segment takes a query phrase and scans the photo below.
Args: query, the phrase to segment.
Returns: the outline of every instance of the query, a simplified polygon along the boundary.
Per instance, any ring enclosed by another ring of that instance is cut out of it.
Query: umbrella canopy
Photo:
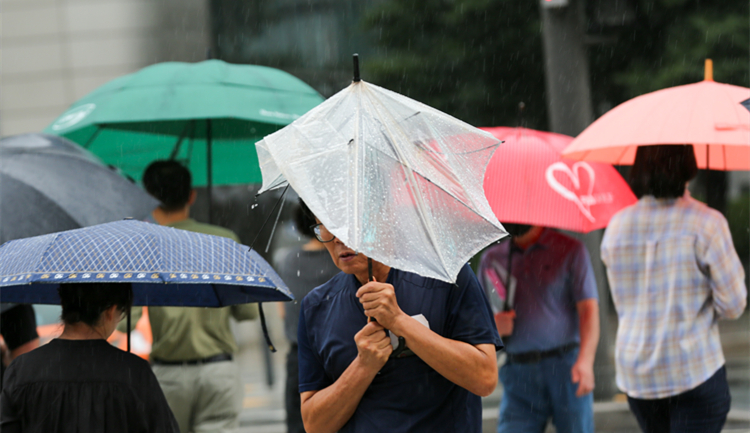
[[[485,176],[484,185],[486,196],[497,218],[503,222],[552,227],[584,233],[605,227],[613,215],[619,210],[636,202],[636,198],[625,181],[611,165],[593,162],[575,161],[562,158],[561,154],[574,138],[565,135],[522,128],[494,127],[482,128],[504,142],[489,163]]]
[[[273,269],[254,251],[229,239],[171,228],[132,220],[125,220],[79,229],[12,241],[0,246],[0,297],[6,302],[45,304],[59,304],[57,289],[60,283],[81,282],[109,282],[132,283],[135,305],[213,307],[219,307],[243,303],[292,300],[292,295]]]
[[[99,162],[97,158],[76,144],[57,136],[41,134],[25,134],[0,139],[0,242],[120,220],[126,217],[145,219],[159,203],[140,188],[117,173]]]
[[[46,128],[45,132],[64,136],[84,146],[109,164],[119,167],[129,176],[140,179],[145,167],[154,160],[174,158],[185,162],[193,175],[193,184],[197,186],[261,182],[261,177],[253,144],[264,136],[286,125],[324,100],[314,89],[288,73],[273,68],[250,65],[232,65],[215,59],[199,63],[168,62],[153,65],[105,84],[78,101]],[[211,180],[208,175],[209,166],[212,171]]]
[[[500,141],[491,135],[416,101],[363,81],[356,81],[282,130],[266,137],[257,145],[264,181],[263,191],[289,183],[331,233],[349,247],[389,266],[446,281],[453,281],[466,261],[488,244],[506,235],[486,200],[482,184],[486,165]]]
[[[718,170],[750,170],[750,113],[740,103],[750,96],[750,89],[716,82],[712,80],[705,80],[698,83],[668,88],[637,97],[619,105],[599,118],[581,133],[562,154],[568,159],[604,162],[617,165],[633,165],[637,147],[650,145],[693,144],[695,151],[698,168]]]

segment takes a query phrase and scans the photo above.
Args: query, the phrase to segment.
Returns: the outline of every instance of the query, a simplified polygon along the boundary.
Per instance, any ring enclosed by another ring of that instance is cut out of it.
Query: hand
[[[384,366],[393,350],[390,339],[386,334],[382,325],[376,322],[368,322],[354,337],[358,351],[358,355],[363,365],[376,371],[379,371]]]
[[[512,335],[514,327],[514,321],[516,314],[514,310],[499,312],[494,315],[495,322],[498,330],[499,335],[502,337]]]
[[[576,383],[579,384],[576,394],[577,397],[582,397],[592,392],[595,386],[595,382],[593,370],[593,366],[589,363],[584,362],[578,359],[571,369],[571,375],[572,383]]]
[[[398,305],[396,298],[395,291],[392,285],[373,281],[361,286],[356,294],[364,308],[366,316],[373,318],[386,329],[394,330],[397,319],[405,315]]]

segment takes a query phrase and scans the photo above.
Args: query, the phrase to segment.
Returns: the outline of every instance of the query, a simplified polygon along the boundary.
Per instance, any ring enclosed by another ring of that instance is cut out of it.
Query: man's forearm
[[[579,318],[580,342],[579,360],[583,361],[593,366],[600,333],[599,312],[598,301],[595,299],[588,299],[577,303],[577,307]]]
[[[494,344],[483,344],[475,346],[470,344],[445,338],[437,334],[410,317],[403,316],[392,331],[406,340],[407,345],[414,353],[445,378],[479,396],[487,396],[493,392],[497,384],[497,364]]]
[[[302,393],[301,411],[305,429],[309,433],[319,433],[336,432],[342,428],[354,413],[363,395],[378,372],[372,371],[362,365],[358,356],[349,366],[335,383],[319,391]]]

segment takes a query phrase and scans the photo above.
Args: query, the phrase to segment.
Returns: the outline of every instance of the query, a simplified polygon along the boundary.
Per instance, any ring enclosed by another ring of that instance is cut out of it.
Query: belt
[[[212,363],[226,361],[231,361],[234,357],[230,354],[221,354],[201,359],[188,360],[184,361],[170,361],[160,360],[156,358],[151,358],[151,363],[155,365],[196,365]]]
[[[507,359],[509,363],[525,364],[532,363],[537,363],[544,359],[565,354],[578,348],[579,344],[574,342],[546,351],[533,351],[516,354],[507,354]]]

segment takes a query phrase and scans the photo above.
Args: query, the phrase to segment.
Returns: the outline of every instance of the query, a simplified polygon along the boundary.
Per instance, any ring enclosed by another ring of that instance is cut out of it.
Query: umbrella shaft
[[[211,119],[206,119],[206,136],[207,170],[207,188],[208,210],[208,218],[209,224],[212,223],[212,153],[212,128]]]
[[[132,309],[128,308],[127,316],[127,320],[126,324],[127,328],[127,352],[131,352],[131,310]]]

